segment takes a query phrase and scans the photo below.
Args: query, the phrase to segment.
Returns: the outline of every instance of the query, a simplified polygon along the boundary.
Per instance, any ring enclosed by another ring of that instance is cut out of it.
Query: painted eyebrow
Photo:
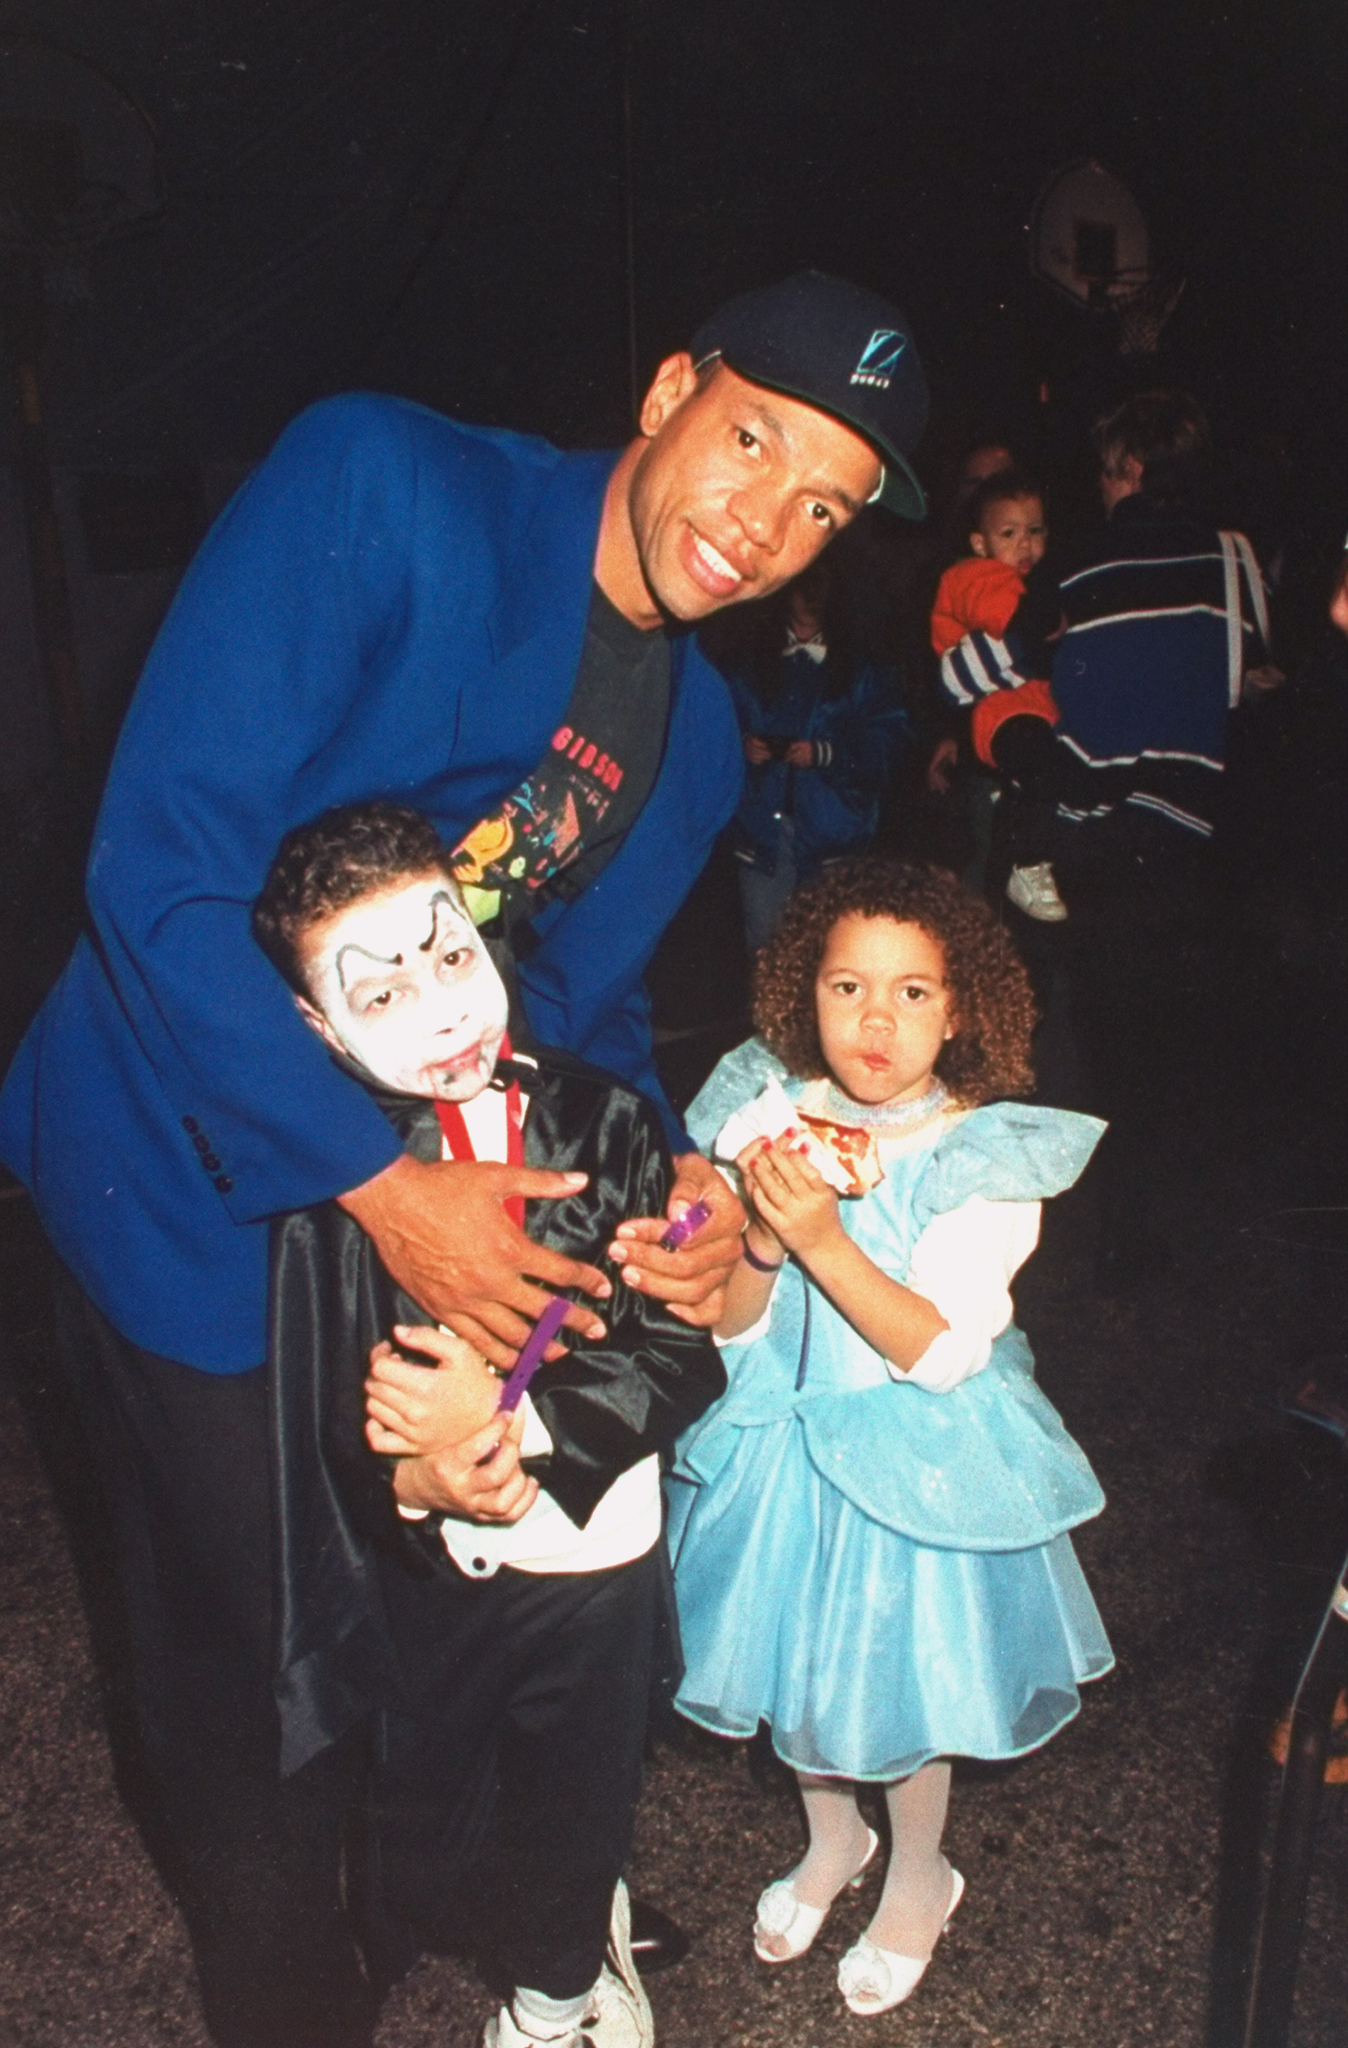
[[[440,929],[440,909],[442,905],[447,906],[452,916],[458,915],[458,908],[448,890],[437,890],[430,899],[431,925],[427,938],[419,944],[418,950],[425,952],[429,951],[435,943]]]
[[[345,964],[346,956],[352,953],[360,955],[362,959],[377,966],[390,967],[401,967],[404,963],[403,956],[400,952],[392,956],[379,956],[356,944],[350,943],[341,948],[336,956],[335,965],[339,983],[345,994],[348,986],[345,976]]]
[[[792,435],[784,422],[767,407],[756,401],[751,401],[746,409],[788,449],[794,445]],[[853,517],[861,510],[860,503],[841,487],[833,483],[826,481],[817,487],[819,495],[836,499]]]

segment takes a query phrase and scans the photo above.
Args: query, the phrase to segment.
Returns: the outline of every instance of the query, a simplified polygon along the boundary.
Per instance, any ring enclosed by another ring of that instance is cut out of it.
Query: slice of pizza
[[[806,1114],[796,1107],[797,1121],[813,1142],[824,1150],[846,1177],[846,1185],[840,1191],[852,1197],[869,1193],[884,1178],[876,1136],[873,1130]]]
[[[716,1139],[714,1157],[729,1167],[754,1140],[776,1140],[804,1156],[840,1195],[855,1196],[868,1192],[883,1178],[876,1141],[871,1131],[802,1113],[775,1078],[768,1081],[760,1095],[729,1119]]]

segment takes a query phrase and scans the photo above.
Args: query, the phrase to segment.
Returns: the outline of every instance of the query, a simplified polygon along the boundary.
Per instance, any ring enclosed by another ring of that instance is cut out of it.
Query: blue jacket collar
[[[574,676],[588,613],[594,561],[605,490],[620,451],[607,450],[560,456],[538,496],[501,583],[501,595],[487,622],[497,660],[502,662],[539,637],[573,643],[569,658],[561,658],[562,671]]]

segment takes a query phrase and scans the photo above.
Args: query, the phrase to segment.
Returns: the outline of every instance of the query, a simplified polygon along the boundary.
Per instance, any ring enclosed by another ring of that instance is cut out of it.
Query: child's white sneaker
[[[541,2034],[521,2028],[508,2006],[486,2022],[482,2048],[654,2048],[654,2027],[649,2005],[639,1985],[636,1994],[605,1965],[580,2024],[559,2034]]]
[[[1006,885],[1005,894],[1010,902],[1033,920],[1046,922],[1061,922],[1068,918],[1068,910],[1058,891],[1051,863],[1042,863],[1034,865],[1013,867]]]
[[[605,1963],[581,2019],[558,2034],[533,2030],[532,2023],[522,2026],[508,2006],[486,2023],[482,2048],[594,2048],[654,2048],[655,2032],[650,2005],[633,1959],[630,1937],[630,1905],[625,1883],[620,1879],[615,1889]]]

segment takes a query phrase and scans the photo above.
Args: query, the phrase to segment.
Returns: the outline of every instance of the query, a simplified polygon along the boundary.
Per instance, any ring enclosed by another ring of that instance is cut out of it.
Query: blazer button
[[[206,1170],[212,1174],[218,1173],[221,1167],[221,1161],[215,1154],[207,1152],[203,1157],[202,1163]]]
[[[210,1152],[210,1142],[204,1134],[199,1131],[193,1137],[194,1148],[204,1157]]]
[[[198,1132],[199,1126],[196,1119],[190,1116],[185,1116],[182,1120],[182,1127],[187,1134],[194,1135]]]
[[[234,1184],[231,1178],[223,1174],[218,1174],[214,1181],[215,1187],[223,1196],[232,1192]]]

